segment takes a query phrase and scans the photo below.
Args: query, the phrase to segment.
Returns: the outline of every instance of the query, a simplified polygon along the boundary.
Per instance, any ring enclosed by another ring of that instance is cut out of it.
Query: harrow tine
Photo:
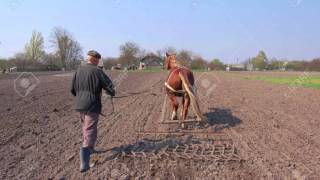
[[[200,160],[201,161],[208,161],[216,163],[231,162],[241,162],[241,157],[237,153],[235,145],[227,142],[221,143],[210,143],[202,141],[197,141],[196,140],[197,144],[169,144],[162,148],[157,148],[153,150],[150,150],[138,148],[140,150],[133,150],[126,152],[125,150],[121,151],[120,156],[124,156],[136,158],[162,159],[164,158],[177,159],[187,159],[196,161]]]

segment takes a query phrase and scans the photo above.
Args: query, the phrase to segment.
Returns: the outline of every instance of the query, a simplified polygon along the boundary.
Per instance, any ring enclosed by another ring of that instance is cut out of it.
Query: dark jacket
[[[101,113],[101,95],[102,89],[105,89],[109,95],[114,96],[115,94],[114,88],[112,82],[108,76],[100,69],[95,65],[91,64],[87,64],[80,67],[76,72],[73,77],[71,88],[71,92],[75,97],[75,110],[82,112],[90,112]]]

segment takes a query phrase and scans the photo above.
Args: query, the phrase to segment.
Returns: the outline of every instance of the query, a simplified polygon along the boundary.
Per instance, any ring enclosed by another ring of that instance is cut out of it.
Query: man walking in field
[[[101,100],[101,95],[102,89],[106,90],[107,94],[114,97],[115,93],[112,81],[110,79],[102,70],[97,67],[102,56],[97,52],[92,50],[88,52],[87,60],[87,64],[80,67],[76,72],[73,77],[72,83],[71,92],[75,97],[75,110],[80,112],[80,117],[82,124],[83,143],[80,152],[80,171],[83,172],[87,171],[90,167],[89,168],[90,155],[94,152],[94,148],[97,137],[97,127],[99,116],[102,107]]]

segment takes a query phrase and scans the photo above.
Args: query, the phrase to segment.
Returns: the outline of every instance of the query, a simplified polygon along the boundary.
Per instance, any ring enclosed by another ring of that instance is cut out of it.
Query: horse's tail
[[[191,85],[181,73],[180,71],[179,74],[179,75],[182,81],[183,86],[187,92],[187,93],[189,96],[191,101],[191,105],[193,110],[195,113],[197,117],[197,120],[205,120],[205,118],[202,113],[199,106],[198,99],[194,91],[194,89],[189,86]]]

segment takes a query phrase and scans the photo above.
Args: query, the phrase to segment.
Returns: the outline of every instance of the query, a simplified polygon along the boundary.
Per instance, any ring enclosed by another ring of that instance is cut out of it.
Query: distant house
[[[282,64],[282,68],[281,66],[279,70],[282,71],[286,71],[287,70],[287,66],[289,62],[288,61],[284,61],[283,66]]]
[[[227,71],[245,71],[246,70],[246,66],[243,64],[229,64],[231,65],[227,65],[226,70]]]
[[[141,70],[145,69],[149,67],[159,67],[159,68],[163,66],[162,60],[161,58],[157,56],[152,53],[150,54],[149,54],[144,57],[140,60],[139,66],[139,70]]]
[[[248,71],[253,71],[254,67],[253,69],[253,64],[250,63],[245,65],[245,69]]]

